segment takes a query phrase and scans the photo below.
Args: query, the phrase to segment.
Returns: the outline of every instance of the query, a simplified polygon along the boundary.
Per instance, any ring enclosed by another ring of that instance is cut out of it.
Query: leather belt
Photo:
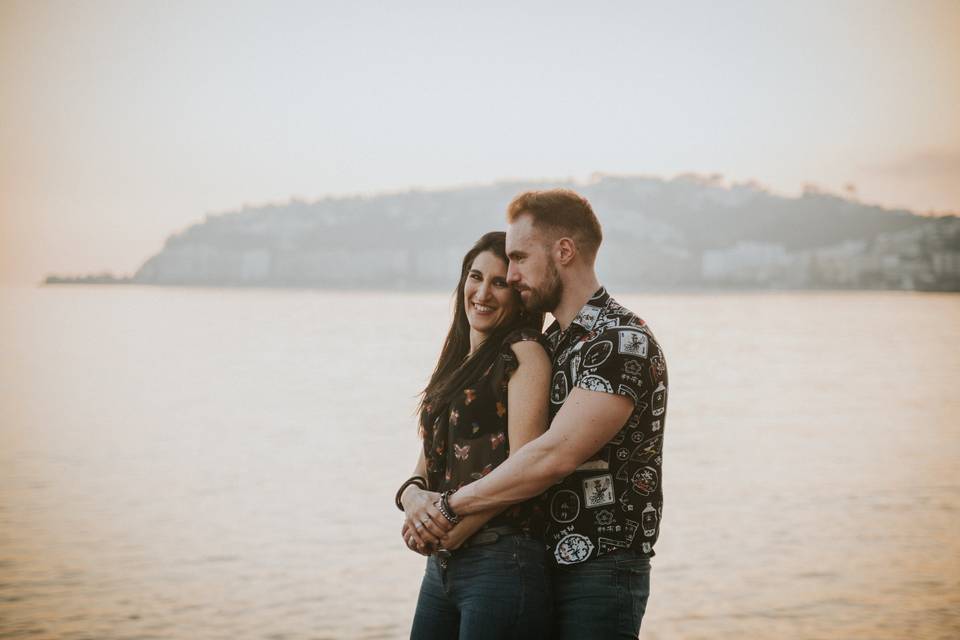
[[[523,529],[510,525],[501,525],[503,526],[485,527],[466,540],[457,550],[452,551],[445,549],[439,549],[433,553],[436,556],[441,568],[446,569],[453,554],[460,550],[468,548],[492,544],[496,543],[502,537],[513,535],[519,535],[524,533]]]
[[[509,525],[501,525],[503,526],[487,527],[483,528],[465,541],[460,548],[465,548],[486,545],[496,543],[500,538],[505,536],[522,534],[523,530],[515,526]]]

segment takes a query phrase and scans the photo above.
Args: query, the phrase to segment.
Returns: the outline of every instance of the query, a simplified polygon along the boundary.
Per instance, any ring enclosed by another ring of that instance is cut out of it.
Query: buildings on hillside
[[[704,251],[701,257],[701,276],[706,284],[721,286],[755,286],[797,288],[863,288],[919,290],[960,290],[960,219],[937,220],[905,231],[879,234],[871,241],[852,241],[817,249],[791,252],[783,244],[742,242],[728,248]]]

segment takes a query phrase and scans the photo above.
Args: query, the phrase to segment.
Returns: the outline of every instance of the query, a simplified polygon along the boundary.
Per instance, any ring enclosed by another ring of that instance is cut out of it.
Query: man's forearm
[[[450,497],[450,505],[456,514],[463,515],[524,501],[537,495],[575,471],[579,465],[593,456],[623,427],[635,405],[628,397],[577,388],[570,393],[561,409],[554,418],[548,431],[511,454],[508,459],[485,478],[467,485]]]
[[[532,498],[571,473],[576,466],[570,467],[570,461],[564,461],[554,445],[549,432],[513,452],[504,462],[485,477],[464,487],[450,497],[450,507],[459,515],[467,515],[494,508],[502,508]]]

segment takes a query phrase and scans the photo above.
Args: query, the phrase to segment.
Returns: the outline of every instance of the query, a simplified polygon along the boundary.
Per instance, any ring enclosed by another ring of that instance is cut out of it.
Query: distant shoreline
[[[142,284],[129,277],[116,277],[110,274],[95,274],[97,275],[77,276],[63,276],[53,275],[47,276],[41,284],[46,285],[77,284]]]
[[[255,290],[337,292],[350,291],[391,293],[421,293],[452,294],[453,284],[449,288],[436,285],[424,284],[399,285],[391,287],[378,286],[370,284],[328,284],[322,285],[282,284],[262,285],[225,282],[219,283],[177,283],[173,282],[159,283],[139,282],[132,278],[122,278],[97,276],[71,277],[49,276],[38,286],[86,285],[131,285],[155,288],[168,288]],[[761,293],[878,292],[882,291],[912,293],[960,293],[957,289],[873,287],[853,286],[846,287],[832,286],[772,286],[736,284],[711,286],[680,285],[674,286],[657,286],[640,288],[612,281],[607,284],[611,291],[623,294],[686,294]]]

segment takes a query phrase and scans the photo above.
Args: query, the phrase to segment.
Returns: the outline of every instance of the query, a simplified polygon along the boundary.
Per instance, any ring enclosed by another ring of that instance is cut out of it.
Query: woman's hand
[[[434,504],[441,497],[438,493],[424,490],[411,484],[404,492],[401,498],[406,518],[404,533],[404,539],[409,547],[412,539],[418,551],[422,553],[427,549],[431,549],[441,546],[441,542],[452,525],[440,512]]]
[[[418,547],[414,537],[410,533],[410,528],[405,520],[401,530],[401,534],[404,541],[404,545],[409,549],[421,555],[428,556],[432,554],[435,549],[432,547],[426,547],[422,548]]]
[[[446,535],[443,540],[442,548],[451,551],[458,549],[461,545],[475,533],[478,527],[461,524],[457,524]],[[437,550],[437,547],[433,546],[420,547],[416,541],[416,537],[411,536],[411,525],[405,520],[402,527],[401,532],[405,545],[411,550],[427,557]]]

